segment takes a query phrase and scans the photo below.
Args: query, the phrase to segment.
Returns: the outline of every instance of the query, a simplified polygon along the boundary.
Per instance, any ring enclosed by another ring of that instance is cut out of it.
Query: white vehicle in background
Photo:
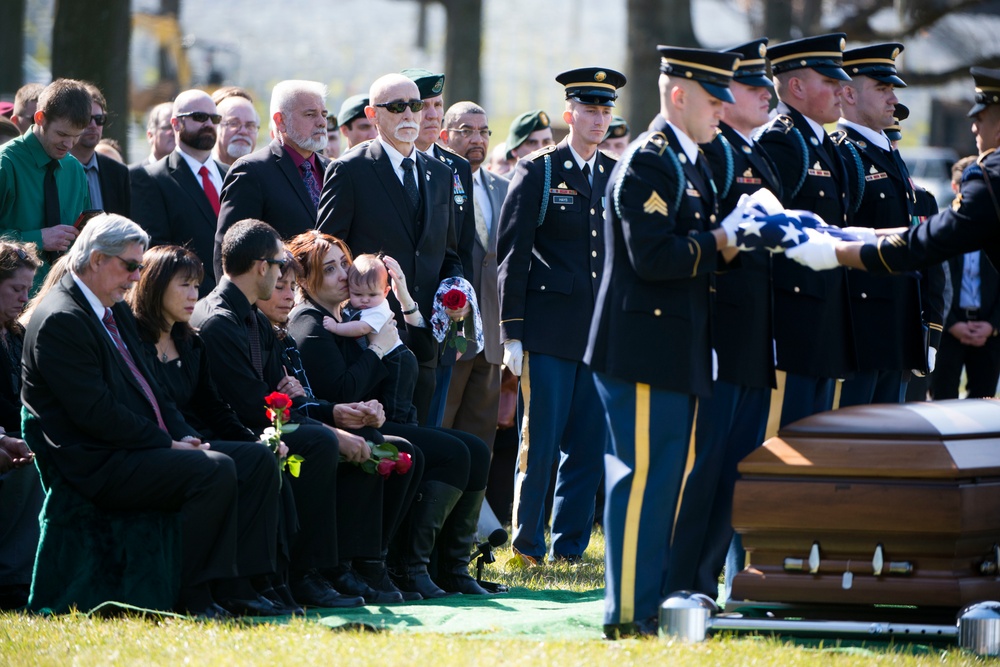
[[[914,182],[933,194],[940,209],[950,206],[954,196],[951,187],[951,167],[961,157],[954,149],[943,147],[900,147],[900,153],[907,167]]]

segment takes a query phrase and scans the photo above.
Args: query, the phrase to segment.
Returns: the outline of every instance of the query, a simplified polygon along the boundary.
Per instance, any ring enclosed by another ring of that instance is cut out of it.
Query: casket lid
[[[858,406],[817,414],[789,425],[742,461],[739,467],[741,474],[872,477],[949,478],[1000,476],[1000,401],[971,399],[884,405]]]

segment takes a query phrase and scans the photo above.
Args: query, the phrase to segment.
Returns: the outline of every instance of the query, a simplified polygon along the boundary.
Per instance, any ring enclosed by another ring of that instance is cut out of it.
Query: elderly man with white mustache
[[[213,151],[213,155],[217,161],[230,166],[238,159],[253,152],[256,146],[260,123],[259,116],[252,102],[245,97],[235,95],[222,99],[217,105],[218,112],[222,117],[217,142]]]
[[[372,83],[365,113],[378,129],[378,137],[356,147],[330,166],[320,200],[319,225],[323,231],[343,239],[354,254],[383,252],[399,262],[411,292],[426,321],[430,322],[435,293],[441,280],[450,277],[464,277],[462,263],[457,252],[451,168],[437,160],[429,158],[415,148],[424,106],[417,84],[401,74],[388,74]],[[427,414],[435,382],[436,353],[433,359],[421,364],[414,400],[420,419]],[[402,322],[399,303],[392,301],[398,321]]]

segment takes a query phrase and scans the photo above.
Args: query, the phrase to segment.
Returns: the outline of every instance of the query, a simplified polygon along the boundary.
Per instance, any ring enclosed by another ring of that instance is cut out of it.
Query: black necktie
[[[46,172],[43,183],[44,215],[44,227],[52,227],[60,224],[61,216],[58,192],[55,176],[55,171],[59,165],[58,160],[52,159],[46,166]]]
[[[591,174],[591,169],[589,163],[585,163],[583,167],[582,172],[584,176],[587,180],[588,184],[592,185]]]
[[[259,326],[256,310],[252,308],[247,320],[248,330],[248,338],[251,361],[258,378],[263,379],[263,366]]]
[[[403,183],[404,190],[410,203],[415,211],[419,210],[420,198],[420,194],[416,182],[413,169],[414,165],[414,160],[408,157],[402,160],[402,167],[404,172]]]

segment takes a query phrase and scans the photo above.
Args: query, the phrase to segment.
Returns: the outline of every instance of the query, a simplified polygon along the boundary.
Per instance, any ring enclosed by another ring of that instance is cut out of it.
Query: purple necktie
[[[169,432],[164,422],[155,396],[149,384],[137,367],[133,358],[120,335],[118,328],[111,310],[106,307],[103,321],[120,353],[142,389],[147,399],[154,409],[159,427],[165,432]]]
[[[320,197],[320,188],[315,176],[312,164],[308,160],[303,162],[301,166],[303,174],[303,180],[314,206],[318,209]]]

